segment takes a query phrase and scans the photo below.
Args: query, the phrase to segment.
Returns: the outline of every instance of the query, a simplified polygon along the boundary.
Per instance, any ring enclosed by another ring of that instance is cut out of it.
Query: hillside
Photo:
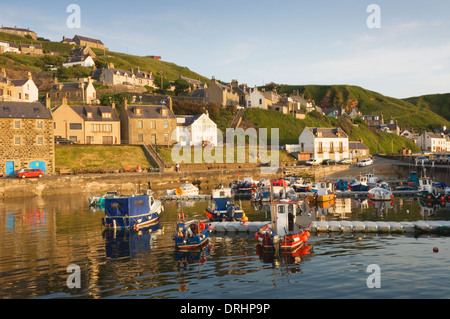
[[[429,107],[423,104],[417,105],[411,101],[393,98],[357,86],[345,85],[299,85],[295,86],[291,85],[276,85],[272,85],[266,86],[266,90],[276,88],[278,93],[283,94],[290,94],[295,90],[303,93],[305,98],[314,100],[318,106],[325,108],[338,107],[343,107],[349,109],[353,107],[357,107],[363,115],[382,114],[386,122],[391,117],[397,120],[402,127],[412,127],[418,129],[431,129],[441,127],[445,125],[449,126],[449,119],[444,117],[445,112],[437,114],[438,109]]]
[[[250,108],[245,113],[243,123],[245,127],[256,127],[279,128],[280,145],[287,144],[298,144],[298,137],[306,126],[313,127],[340,127],[347,133],[350,141],[357,141],[361,139],[370,150],[371,154],[380,153],[388,154],[391,153],[398,153],[404,148],[411,149],[414,153],[421,150],[411,141],[402,137],[370,128],[362,121],[357,121],[354,125],[349,119],[340,119],[338,120],[328,117],[322,115],[317,112],[312,112],[307,114],[305,120],[296,119],[291,116],[272,110],[263,110],[255,108]],[[269,128],[268,133],[271,133]]]
[[[58,71],[50,71],[46,65],[54,65],[61,67],[73,46],[68,44],[58,42],[54,42],[43,39],[39,40],[34,40],[4,33],[0,33],[0,40],[15,42],[18,46],[25,43],[42,45],[44,52],[53,51],[60,52],[59,56],[46,55],[42,57],[35,57],[10,53],[5,53],[0,55],[0,67],[6,67],[9,76],[12,75],[25,76],[27,71],[31,71],[40,90],[49,90],[49,81],[52,82],[55,73],[61,75]],[[139,68],[143,71],[151,71],[156,76],[162,75],[165,81],[172,81],[177,80],[180,74],[187,77],[201,80],[209,84],[209,79],[190,70],[186,67],[182,67],[173,63],[154,59],[149,56],[137,56],[116,52],[93,49],[97,56],[94,60],[97,67],[101,67],[108,63],[113,63],[116,68],[127,69],[134,68]],[[64,75],[76,77],[89,75],[92,70],[89,68],[73,68],[63,74]]]
[[[414,97],[403,99],[405,101],[411,103],[415,105],[419,108],[426,108],[440,115],[449,121],[450,121],[450,93],[446,94],[434,94]]]

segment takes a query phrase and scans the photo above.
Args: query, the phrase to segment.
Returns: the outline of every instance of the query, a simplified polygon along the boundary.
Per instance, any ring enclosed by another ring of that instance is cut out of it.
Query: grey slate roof
[[[137,118],[158,119],[166,119],[175,118],[175,116],[173,112],[167,107],[158,105],[128,105],[128,110],[126,110],[122,109],[122,112],[126,111],[126,115],[130,118]],[[167,116],[164,116],[160,114],[160,109],[167,109]],[[135,114],[134,111],[135,108],[141,108],[142,110],[142,114]]]
[[[18,102],[0,101],[0,118],[16,118],[39,119],[51,119],[52,117],[51,111],[47,108],[42,103],[38,102],[34,102],[30,103],[26,102]]]
[[[109,121],[107,122],[115,121],[119,121],[119,119],[116,112],[112,107],[106,106],[84,106],[72,105],[74,106],[70,106],[74,112],[75,112],[86,121]],[[104,118],[102,117],[102,113],[112,113],[110,118]],[[87,112],[92,112],[92,118],[88,117],[87,116]]]
[[[368,147],[363,143],[359,141],[349,141],[349,149],[353,150],[354,149],[368,149]]]
[[[340,128],[316,128],[308,127],[308,128],[314,136],[314,130],[315,130],[322,133],[322,137],[327,138],[333,138],[337,137],[337,133],[338,131],[341,135],[341,138],[348,138],[347,134]]]

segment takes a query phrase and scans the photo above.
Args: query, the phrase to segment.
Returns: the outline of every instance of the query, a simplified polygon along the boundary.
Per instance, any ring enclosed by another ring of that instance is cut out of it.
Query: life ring
[[[204,223],[202,222],[200,222],[198,228],[199,226],[199,232],[203,232],[201,231],[205,230],[206,227]]]
[[[176,196],[177,194],[178,196],[183,194],[183,189],[179,187],[180,188],[176,188],[175,192]]]

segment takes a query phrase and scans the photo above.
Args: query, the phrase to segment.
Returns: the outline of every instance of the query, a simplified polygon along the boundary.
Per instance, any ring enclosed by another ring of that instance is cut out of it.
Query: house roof
[[[128,105],[128,109],[126,110],[122,109],[122,112],[126,111],[126,115],[130,118],[134,118],[155,119],[175,119],[175,116],[173,112],[168,107],[159,105]],[[161,109],[165,109],[169,112],[167,112],[168,116],[163,116],[160,112]],[[134,109],[138,108],[142,109],[142,114],[135,114]]]
[[[311,133],[314,137],[315,136],[315,132],[321,132],[322,134],[321,138],[334,138],[338,137],[343,138],[348,138],[347,134],[340,128],[317,128],[307,127],[304,129],[308,129]],[[336,133],[338,133],[342,136],[337,136],[339,135]]]
[[[85,55],[83,56],[79,56],[69,57],[68,56],[64,62],[65,63],[70,63],[83,62],[89,58],[91,57],[89,55]]]
[[[177,126],[189,126],[191,125],[203,115],[204,114],[199,114],[195,115],[183,115],[177,116]],[[184,117],[184,122],[178,122],[178,119],[183,119]]]
[[[29,48],[34,47],[34,49],[38,49],[42,50],[43,49],[41,45],[27,44],[21,44],[21,48]]]
[[[47,108],[42,103],[36,102],[28,103],[30,102],[18,102],[0,101],[0,118],[16,118],[39,119],[51,119],[52,117],[51,111]]]
[[[368,148],[363,142],[359,141],[349,141],[349,149],[368,149]]]
[[[119,121],[119,119],[116,112],[112,107],[106,106],[88,106],[70,105],[71,109],[86,121],[105,121],[103,122]],[[104,118],[102,117],[102,113],[111,113],[111,118]],[[88,117],[88,112],[92,112],[92,117]]]
[[[77,38],[80,40],[93,43],[103,44],[104,43],[100,40],[96,39],[83,36],[75,35],[73,39],[74,41],[76,37]]]
[[[51,91],[77,91],[80,90],[79,85],[81,83],[75,82],[68,82],[66,83],[58,83],[53,85]],[[60,85],[62,85],[62,86],[61,90],[57,87]],[[85,84],[85,88],[87,88],[88,84],[86,82]]]
[[[27,32],[31,32],[35,33],[35,32],[28,29],[21,28],[11,27],[1,27],[0,30],[11,30],[20,31]]]

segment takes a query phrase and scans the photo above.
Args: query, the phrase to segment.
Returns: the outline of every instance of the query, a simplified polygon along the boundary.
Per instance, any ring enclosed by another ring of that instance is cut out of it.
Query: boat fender
[[[135,223],[134,228],[136,231],[139,231],[139,226],[140,225],[136,224]]]

